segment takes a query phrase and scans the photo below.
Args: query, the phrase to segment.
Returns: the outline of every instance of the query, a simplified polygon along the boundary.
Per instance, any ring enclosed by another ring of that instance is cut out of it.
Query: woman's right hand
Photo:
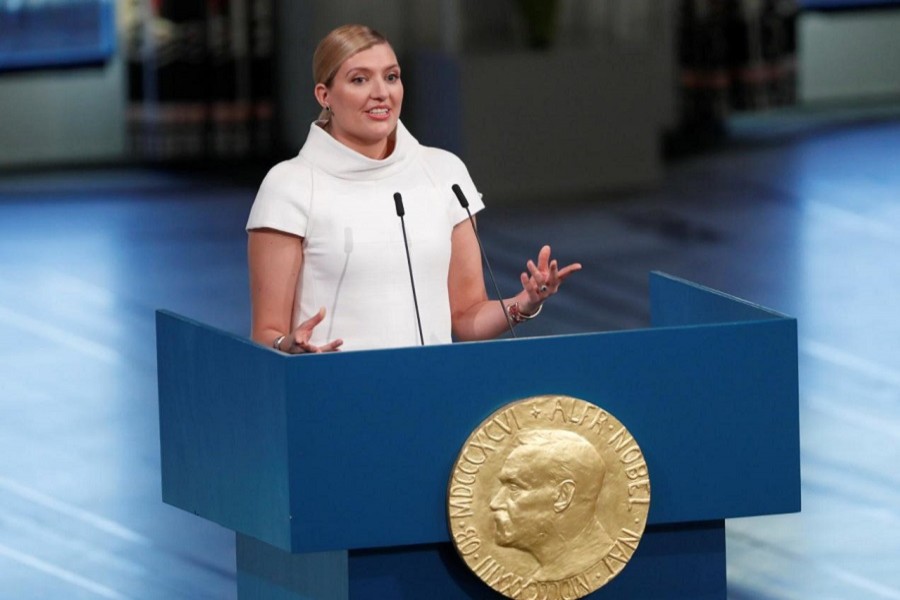
[[[309,342],[315,327],[324,319],[326,311],[323,306],[318,313],[300,324],[288,337],[292,342],[291,347],[282,351],[292,354],[315,353],[338,351],[344,340],[337,339],[320,346],[315,346]]]

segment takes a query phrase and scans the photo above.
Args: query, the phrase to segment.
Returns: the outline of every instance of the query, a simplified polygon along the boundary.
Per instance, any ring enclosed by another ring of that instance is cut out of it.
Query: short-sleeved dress
[[[250,213],[246,229],[269,228],[303,237],[304,258],[292,318],[294,327],[325,306],[326,318],[315,330],[310,343],[319,345],[339,337],[344,340],[343,350],[412,346],[420,343],[400,219],[395,208],[394,193],[401,193],[425,344],[439,344],[452,342],[448,284],[452,229],[468,217],[450,188],[457,183],[468,198],[473,215],[484,206],[462,160],[447,151],[423,146],[398,122],[394,152],[383,160],[370,159],[339,142],[314,122],[298,156],[272,167],[262,183]]]

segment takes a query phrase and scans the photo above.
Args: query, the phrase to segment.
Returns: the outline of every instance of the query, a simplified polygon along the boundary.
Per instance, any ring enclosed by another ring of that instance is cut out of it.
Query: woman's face
[[[318,83],[315,92],[320,104],[331,107],[330,132],[334,138],[351,148],[371,158],[384,158],[388,152],[388,136],[395,130],[400,112],[403,98],[403,87],[400,77],[400,70],[395,54],[389,44],[381,43],[360,52],[347,59],[339,68],[330,87]]]

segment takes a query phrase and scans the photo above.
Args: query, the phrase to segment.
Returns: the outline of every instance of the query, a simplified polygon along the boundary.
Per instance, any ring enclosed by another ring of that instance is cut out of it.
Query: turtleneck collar
[[[335,139],[316,122],[311,124],[309,136],[300,152],[300,157],[317,168],[337,178],[353,180],[374,180],[388,177],[403,170],[417,156],[419,149],[418,142],[398,119],[395,146],[392,153],[384,159],[372,159],[352,149]]]

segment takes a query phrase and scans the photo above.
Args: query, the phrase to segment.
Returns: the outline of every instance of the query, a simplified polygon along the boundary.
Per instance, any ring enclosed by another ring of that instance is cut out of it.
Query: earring
[[[331,109],[329,105],[327,105],[326,104],[325,109],[327,112],[331,112]]]

